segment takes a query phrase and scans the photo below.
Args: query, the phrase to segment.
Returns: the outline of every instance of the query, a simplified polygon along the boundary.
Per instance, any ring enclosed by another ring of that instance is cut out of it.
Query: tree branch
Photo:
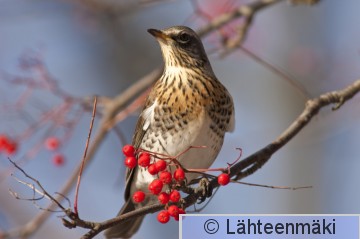
[[[236,19],[244,16],[247,17],[254,15],[254,13],[259,11],[265,8],[281,2],[286,0],[259,0],[261,1],[256,1],[251,3],[247,5],[243,5],[236,9],[228,13],[219,16],[214,19],[208,24],[199,29],[198,32],[199,36],[204,37],[213,31],[218,29],[232,21]]]
[[[321,109],[329,105],[334,104],[333,110],[337,110],[342,105],[360,92],[360,80],[358,80],[342,90],[325,93],[316,98],[307,101],[304,110],[284,132],[271,143],[258,151],[239,162],[233,165],[230,169],[230,174],[235,182],[252,174],[258,170],[270,159],[272,155],[285,145],[302,130]],[[83,220],[77,217],[77,215],[61,207],[71,220],[71,222],[63,219],[65,226],[72,228],[77,226],[90,229],[87,233],[82,236],[81,239],[88,239],[92,238],[104,230],[126,220],[162,210],[165,205],[157,204],[153,204],[138,209],[111,219],[101,222],[92,222]],[[203,196],[204,190],[202,187],[194,188],[187,187],[183,189],[190,194],[183,199],[182,205],[186,208],[196,203]],[[42,190],[45,190],[38,181],[24,172],[21,168],[17,167],[20,170],[29,178],[36,182]],[[209,182],[214,189],[219,187],[216,177]],[[51,197],[46,191],[45,192],[46,195]],[[58,204],[56,201],[53,202]]]
[[[307,101],[306,105],[304,110],[292,124],[275,140],[271,143],[262,149],[251,155],[237,164],[231,168],[231,174],[232,176],[236,175],[235,180],[239,180],[255,172],[263,166],[270,158],[273,154],[291,140],[299,131],[303,129],[318,112],[322,108],[331,104],[335,104],[335,106],[331,109],[336,110],[343,104],[350,99],[356,94],[360,91],[360,80],[357,80],[352,84],[342,90],[330,92],[323,94],[317,98],[312,99]]]
[[[360,80],[358,80],[342,90],[325,93],[314,99],[308,100],[303,111],[287,129],[277,138],[271,143],[258,151],[232,166],[230,169],[230,174],[233,178],[233,181],[237,181],[254,173],[258,170],[270,159],[272,155],[285,145],[304,128],[319,111],[321,109],[328,105],[335,104],[332,110],[337,110],[342,105],[360,92]],[[157,204],[153,204],[122,215],[107,221],[99,223],[101,229],[103,230],[119,223],[122,221],[135,217],[162,210],[164,205]],[[204,192],[202,188],[187,188],[189,195],[184,200],[184,206],[188,207],[196,203],[198,199],[202,197]],[[219,185],[216,178],[211,180],[210,184],[214,189],[220,186]],[[91,237],[82,237],[85,238],[93,238]]]

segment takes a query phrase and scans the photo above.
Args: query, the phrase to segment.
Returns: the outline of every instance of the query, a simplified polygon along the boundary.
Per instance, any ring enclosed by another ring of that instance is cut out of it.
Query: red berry
[[[161,181],[165,184],[167,184],[171,183],[172,179],[172,177],[171,173],[167,171],[162,171],[164,172],[161,172],[159,176]]]
[[[138,160],[138,164],[143,167],[148,167],[150,164],[150,154],[145,152],[141,154]]]
[[[7,155],[14,155],[12,154],[16,153],[18,146],[17,148],[17,143],[15,142],[11,142],[7,141],[9,142],[4,146],[4,150],[5,150]]]
[[[218,182],[219,184],[224,186],[228,184],[230,182],[230,178],[229,174],[225,173],[223,173],[219,175],[218,178]]]
[[[0,151],[4,150],[7,155],[11,155],[15,153],[16,153],[18,147],[17,143],[11,140],[5,135],[0,135]]]
[[[163,160],[159,160],[157,161],[156,161],[155,165],[158,171],[159,172],[160,172],[166,169],[167,163]]]
[[[127,157],[134,157],[135,155],[135,150],[133,146],[131,145],[127,145],[123,146],[122,150],[124,155]]]
[[[185,210],[183,208],[179,208],[179,214],[186,214]]]
[[[3,135],[0,135],[0,150],[6,149],[5,148],[8,143],[8,139],[7,136]]]
[[[45,145],[48,150],[54,150],[58,149],[58,148],[60,144],[59,140],[57,139],[59,138],[54,137],[50,137],[46,139],[45,144]]]
[[[128,168],[132,169],[133,168],[137,165],[137,161],[135,157],[127,157],[125,160],[125,164]]]
[[[149,184],[148,188],[151,193],[155,195],[158,195],[161,191],[163,187],[163,185],[162,181],[158,179],[155,179]]]
[[[165,224],[166,223],[170,220],[170,215],[168,211],[164,210],[160,212],[159,213],[157,216],[157,220],[161,223]]]
[[[185,173],[183,169],[181,168],[179,168],[175,170],[174,175],[175,180],[179,182],[183,181],[185,178]]]
[[[179,213],[179,209],[178,206],[174,205],[172,205],[168,207],[168,211],[170,215],[170,216],[177,217],[178,217]]]
[[[60,154],[56,154],[53,158],[52,161],[55,166],[63,166],[65,162],[64,156]]]
[[[180,214],[185,214],[187,213],[183,210],[185,209],[179,208],[179,213],[177,217],[175,217],[173,218],[177,221],[179,221]]]
[[[171,190],[170,196],[170,200],[175,203],[176,203],[180,200],[181,196],[179,192],[180,191],[174,190],[172,192]]]
[[[134,202],[136,203],[140,203],[140,202],[144,201],[145,197],[145,193],[141,191],[137,191],[133,194],[133,198],[132,196]]]
[[[158,200],[161,204],[165,204],[169,202],[169,194],[165,193],[166,192],[161,192],[158,196]]]
[[[158,172],[157,168],[156,168],[155,164],[150,164],[148,167],[148,172],[152,175],[156,175]]]

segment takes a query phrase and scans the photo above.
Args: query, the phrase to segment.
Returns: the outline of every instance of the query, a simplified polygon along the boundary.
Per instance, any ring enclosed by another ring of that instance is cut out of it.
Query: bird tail
[[[144,216],[140,216],[135,218],[127,220],[115,226],[110,228],[105,231],[105,235],[107,239],[114,238],[131,238],[138,230],[144,218]],[[118,214],[118,216],[129,212],[135,210],[135,208],[134,204],[131,199],[128,199],[127,201],[121,209]]]

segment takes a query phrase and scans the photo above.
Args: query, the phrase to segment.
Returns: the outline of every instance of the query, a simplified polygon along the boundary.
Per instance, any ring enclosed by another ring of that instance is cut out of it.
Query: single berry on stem
[[[143,154],[142,152],[138,160],[138,164],[143,167],[148,167],[150,164],[150,160],[151,158],[149,153],[144,152]]]
[[[159,160],[157,161],[156,161],[155,165],[158,171],[159,172],[160,172],[166,169],[167,163],[163,160]]]
[[[161,191],[163,187],[163,185],[162,181],[158,179],[155,179],[149,184],[148,188],[151,193],[155,195],[158,195]]]
[[[155,164],[150,164],[148,167],[148,172],[152,175],[156,175],[158,172],[157,168],[156,168]]]
[[[160,212],[159,213],[157,216],[157,220],[161,223],[165,224],[166,223],[170,220],[170,215],[168,211],[164,210]]]
[[[169,202],[169,194],[165,193],[166,192],[161,192],[158,196],[158,200],[161,204],[165,204]]]
[[[218,183],[223,186],[227,185],[230,181],[230,177],[229,174],[225,173],[223,173],[219,175],[218,178]]]
[[[181,168],[179,168],[175,170],[174,175],[175,180],[179,182],[183,181],[185,178],[185,173],[183,169]]]
[[[179,201],[181,197],[180,193],[178,192],[180,191],[174,190],[172,192],[171,190],[170,196],[170,200],[175,203],[179,202]]]
[[[125,158],[125,164],[128,168],[132,169],[133,168],[137,165],[137,161],[135,157],[130,156],[130,157]]]
[[[186,214],[185,210],[183,208],[179,208],[179,214]]]
[[[162,171],[159,176],[160,180],[165,184],[167,184],[171,183],[172,179],[172,176],[170,172],[166,171]]]
[[[135,148],[131,145],[126,145],[124,146],[123,146],[122,150],[124,155],[127,157],[134,157],[135,155]]]
[[[179,207],[175,205],[172,205],[168,207],[168,211],[170,215],[170,216],[174,217],[178,217],[179,213]]]
[[[185,210],[181,208],[179,208],[179,213],[177,217],[174,217],[174,220],[179,221],[180,214],[186,214]]]
[[[132,196],[134,202],[136,203],[140,203],[140,202],[144,201],[145,197],[145,193],[141,191],[137,191],[133,194],[133,198]]]

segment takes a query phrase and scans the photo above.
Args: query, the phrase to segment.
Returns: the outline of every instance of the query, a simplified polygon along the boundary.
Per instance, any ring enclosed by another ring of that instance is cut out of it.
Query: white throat
[[[179,75],[184,72],[189,71],[189,69],[185,67],[177,66],[165,66],[165,73],[171,75]]]

